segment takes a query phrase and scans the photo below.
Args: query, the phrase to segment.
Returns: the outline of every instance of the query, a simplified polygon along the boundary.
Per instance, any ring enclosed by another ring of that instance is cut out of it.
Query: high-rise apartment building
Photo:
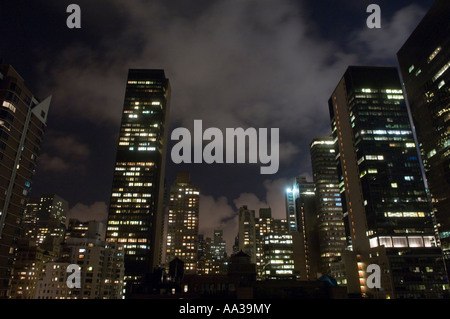
[[[399,51],[397,55],[407,98],[416,132],[428,184],[436,217],[441,244],[445,254],[448,268],[450,266],[450,118],[450,26],[448,22],[450,14],[450,2],[445,0],[437,0]]]
[[[195,186],[191,183],[189,173],[178,173],[175,183],[170,188],[169,208],[167,230],[166,257],[166,265],[177,257],[184,262],[184,274],[197,274],[198,248],[199,207],[199,188]]]
[[[44,135],[51,98],[48,97],[42,101],[38,100],[25,85],[24,80],[11,65],[0,64],[0,204],[0,298],[6,298],[11,281],[11,277],[14,265],[17,243],[21,232],[20,228],[24,214],[27,197],[33,181],[41,144]]]
[[[388,67],[357,67],[351,66],[347,70],[329,99],[329,107],[333,137],[336,141],[336,155],[339,162],[338,168],[339,184],[348,244],[354,255],[354,263],[358,266],[356,274],[348,274],[347,280],[353,288],[355,281],[360,293],[367,296],[397,298],[438,298],[442,296],[443,274],[442,252],[437,243],[435,236],[435,227],[423,181],[417,151],[397,69]],[[367,267],[370,263],[381,266],[381,290],[367,286]]]
[[[170,94],[170,84],[163,70],[130,69],[128,75],[113,179],[106,236],[107,241],[123,244],[125,261],[125,276],[127,284],[142,285],[148,275],[161,265],[164,215],[163,209],[166,143]]]
[[[341,253],[346,247],[345,229],[343,219],[342,205],[340,197],[339,186],[335,148],[335,142],[332,136],[327,137],[320,137],[313,140],[310,146],[311,159],[316,198],[316,203],[318,220],[317,222],[320,252],[320,258],[319,271],[323,274],[330,274],[331,268],[331,263],[337,258],[341,256]]]

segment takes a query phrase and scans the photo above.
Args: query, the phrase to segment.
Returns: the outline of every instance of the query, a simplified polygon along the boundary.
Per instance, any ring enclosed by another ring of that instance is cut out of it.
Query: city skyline
[[[436,0],[427,8],[411,2],[388,6],[383,0],[377,5],[281,0],[261,3],[255,0],[234,3],[225,0],[201,1],[194,5],[173,2],[136,0],[125,3],[113,0],[107,5],[82,1],[78,5],[70,5],[64,15],[59,11],[66,3],[54,4],[38,0],[23,12],[40,7],[41,17],[55,17],[32,30],[10,18],[22,3],[5,5],[5,41],[11,47],[0,57],[0,148],[1,184],[4,191],[0,201],[0,299],[151,299],[214,298],[448,299],[449,231],[448,231],[448,155],[450,154],[448,108],[449,30],[444,18],[450,11],[447,0]],[[69,7],[82,8],[75,30],[66,19]],[[341,29],[328,23],[350,21]],[[29,40],[29,52],[17,44]],[[62,21],[67,27],[60,32],[55,26]],[[368,16],[371,8],[380,13]]]
[[[11,37],[6,42],[11,51],[4,50],[3,61],[17,67],[29,85],[36,85],[39,92],[53,94],[52,110],[49,115],[52,125],[44,140],[42,157],[33,188],[33,195],[58,191],[62,197],[69,200],[72,212],[81,217],[84,211],[98,218],[106,218],[118,131],[118,122],[124,94],[122,84],[129,67],[163,68],[175,87],[172,105],[174,112],[171,129],[180,125],[188,127],[194,117],[202,118],[206,126],[215,126],[217,117],[229,127],[244,125],[259,127],[281,127],[280,151],[281,157],[280,172],[273,177],[259,176],[258,165],[190,165],[176,166],[168,160],[167,186],[174,182],[176,171],[190,171],[193,182],[201,189],[200,232],[210,236],[213,228],[219,223],[225,230],[227,244],[231,244],[237,230],[237,208],[243,205],[255,210],[270,206],[276,219],[284,216],[284,189],[294,176],[307,175],[312,182],[309,155],[309,144],[315,137],[329,134],[326,100],[324,92],[331,92],[336,82],[349,64],[380,64],[397,65],[395,54],[433,2],[401,1],[391,4],[386,1],[379,1],[382,11],[382,29],[370,30],[365,26],[366,6],[345,1],[333,4],[329,1],[293,3],[286,1],[252,7],[253,3],[230,5],[222,1],[199,4],[184,12],[185,7],[174,1],[164,5],[158,2],[147,6],[136,0],[123,5],[134,21],[129,23],[119,11],[119,2],[111,2],[110,6],[81,2],[83,22],[80,32],[65,28],[65,3],[51,4],[38,1],[32,5],[43,14],[29,21],[44,19],[41,32],[54,28],[47,40],[35,37],[44,42],[30,53],[36,60],[26,58]],[[336,21],[343,28],[331,28],[327,22],[337,9]],[[25,39],[38,35],[38,31],[19,28]],[[154,22],[144,21],[146,9],[156,17]],[[6,13],[8,9],[23,10],[18,5],[4,4]],[[201,216],[208,216],[209,211],[218,212],[210,219],[211,225]],[[14,24],[6,18],[5,30],[14,29]],[[167,58],[152,47],[152,43],[161,48]],[[104,11],[105,17],[98,21],[96,14]],[[45,80],[38,84],[35,79],[45,74]],[[30,15],[28,9],[23,12],[24,18]],[[287,93],[282,96],[279,92],[281,87]],[[163,17],[172,17],[166,24]],[[231,13],[226,18],[221,12]],[[54,14],[57,19],[46,19]],[[116,49],[118,44],[126,49]],[[267,60],[274,67],[267,67]],[[61,30],[56,26],[61,21]]]

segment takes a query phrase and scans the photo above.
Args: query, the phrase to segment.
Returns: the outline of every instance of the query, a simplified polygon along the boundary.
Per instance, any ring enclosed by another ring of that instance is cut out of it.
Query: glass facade
[[[372,249],[382,246],[387,250],[394,249],[386,255],[410,254],[422,254],[422,258],[432,260],[441,258],[442,254],[435,237],[435,225],[422,176],[418,155],[397,69],[378,67],[349,67],[329,101],[333,137],[336,141],[336,149],[340,187],[348,244],[356,253],[362,256],[362,264],[369,262],[363,258]],[[433,268],[440,281],[436,281],[423,272],[423,281],[428,283],[425,288],[430,296],[439,296],[438,292],[429,290],[432,284],[443,284],[443,262],[440,269]],[[422,296],[426,291],[411,292],[414,286],[408,286],[409,295]],[[409,285],[408,273],[403,271],[403,285]],[[367,288],[361,276],[361,292],[366,293]],[[396,289],[394,294],[397,298],[404,296],[401,290]]]
[[[438,0],[417,27],[399,51],[397,55],[408,102],[415,127],[428,184],[436,217],[441,243],[446,255],[448,268],[450,264],[450,237],[448,233],[450,229],[450,96],[450,27],[448,20],[450,13],[450,2],[443,0]]]

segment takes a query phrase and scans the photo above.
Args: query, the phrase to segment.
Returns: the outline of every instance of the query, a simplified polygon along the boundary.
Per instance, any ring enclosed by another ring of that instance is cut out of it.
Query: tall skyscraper
[[[338,175],[334,140],[332,136],[317,138],[313,140],[310,146],[312,169],[315,188],[317,213],[318,217],[318,231],[320,250],[320,272],[324,274],[330,274],[331,268],[331,264],[341,253],[346,247],[345,229],[343,219],[342,205],[339,190],[339,179]]]
[[[329,99],[329,107],[333,137],[337,142],[336,154],[339,161],[338,169],[340,189],[349,248],[354,252],[354,263],[358,266],[356,274],[348,274],[348,281],[357,283],[363,295],[378,297],[401,298],[442,298],[443,273],[442,251],[436,243],[434,224],[421,172],[417,151],[398,73],[396,68],[382,67],[352,67],[348,68]],[[378,264],[381,269],[381,289],[370,288],[367,284],[367,276],[366,267],[370,264]]]
[[[450,26],[448,22],[450,14],[450,2],[446,0],[438,0],[426,15],[399,51],[397,55],[408,101],[415,128],[426,175],[435,211],[441,243],[446,257],[448,268],[450,266],[450,118]]]
[[[48,97],[42,101],[38,100],[25,85],[24,80],[10,65],[0,64],[0,179],[0,298],[7,298],[15,257],[16,249],[28,194],[30,190],[46,126],[51,97]]]
[[[167,231],[166,264],[168,265],[171,261],[177,257],[184,262],[184,274],[197,274],[198,248],[199,207],[199,188],[195,186],[191,183],[189,173],[178,173],[175,183],[171,186],[170,191],[168,220]]]
[[[162,252],[163,221],[164,181],[165,171],[167,124],[169,111],[170,85],[163,70],[129,69],[118,146],[114,171],[106,237],[107,241],[120,243],[124,245],[125,270],[125,277],[127,288],[132,284],[138,285],[143,283],[146,277],[161,264]]]

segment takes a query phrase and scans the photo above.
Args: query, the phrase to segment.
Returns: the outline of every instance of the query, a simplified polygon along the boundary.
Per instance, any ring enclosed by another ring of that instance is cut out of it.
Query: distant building
[[[197,270],[198,250],[199,205],[199,188],[191,184],[189,173],[178,173],[175,182],[170,189],[170,196],[167,231],[166,256],[166,265],[176,257],[180,258],[184,263],[186,274],[196,274]]]
[[[332,136],[315,138],[311,143],[310,149],[317,213],[317,223],[320,254],[319,272],[323,274],[331,274],[331,264],[335,259],[340,257],[342,252],[346,248],[345,225],[344,227],[342,205],[339,189],[339,180],[335,149],[335,141]]]
[[[58,256],[55,251],[59,251],[60,243],[54,246],[59,248],[57,249],[49,251],[39,245],[34,241],[27,239],[21,239],[18,244],[18,251],[11,283],[10,299],[35,299],[37,284],[41,274],[45,270],[46,264],[54,261]]]
[[[54,249],[52,246],[55,239],[62,242],[64,238],[66,230],[66,216],[69,209],[68,202],[56,194],[46,194],[41,196],[31,198],[27,204],[23,224],[23,236],[28,239],[34,241],[41,247],[48,249]]]
[[[239,208],[238,217],[238,221],[239,233],[238,237],[239,243],[239,250],[250,256],[251,262],[256,264],[257,243],[256,232],[256,228],[255,211],[249,209],[245,205]]]
[[[293,239],[297,257],[296,260],[296,270],[299,271],[300,280],[316,280],[319,272],[319,260],[320,256],[319,247],[318,222],[317,215],[316,197],[314,183],[307,181],[306,176],[297,176],[292,186],[286,190],[286,198],[287,218],[289,225],[289,229]]]
[[[11,65],[0,64],[0,298],[8,298],[8,291],[11,284],[11,277],[13,273],[17,245],[21,232],[21,225],[24,215],[25,207],[32,184],[39,155],[41,143],[43,139],[46,126],[51,97],[48,97],[42,101],[38,100],[25,85],[24,80]]]
[[[70,219],[68,223],[65,239],[66,241],[70,238],[86,238],[98,240],[105,240],[105,226],[103,223],[92,220],[83,222],[77,219]]]
[[[271,208],[261,208],[257,220],[256,228],[257,246],[257,257],[256,261],[257,269],[257,280],[282,279],[298,279],[299,277],[295,267],[294,248],[293,237],[289,230],[287,220],[279,220],[272,217]]]
[[[106,242],[98,238],[95,234],[100,227],[98,221],[88,225],[93,229],[87,230],[86,234],[94,234],[93,239],[88,236],[72,237],[67,238],[62,250],[60,257],[57,261],[46,263],[45,267],[37,284],[35,298],[38,299],[122,299],[124,296],[124,261],[123,248],[120,244]],[[67,267],[72,264],[81,266],[80,288],[69,288],[67,285],[67,278],[71,273],[67,272]]]

